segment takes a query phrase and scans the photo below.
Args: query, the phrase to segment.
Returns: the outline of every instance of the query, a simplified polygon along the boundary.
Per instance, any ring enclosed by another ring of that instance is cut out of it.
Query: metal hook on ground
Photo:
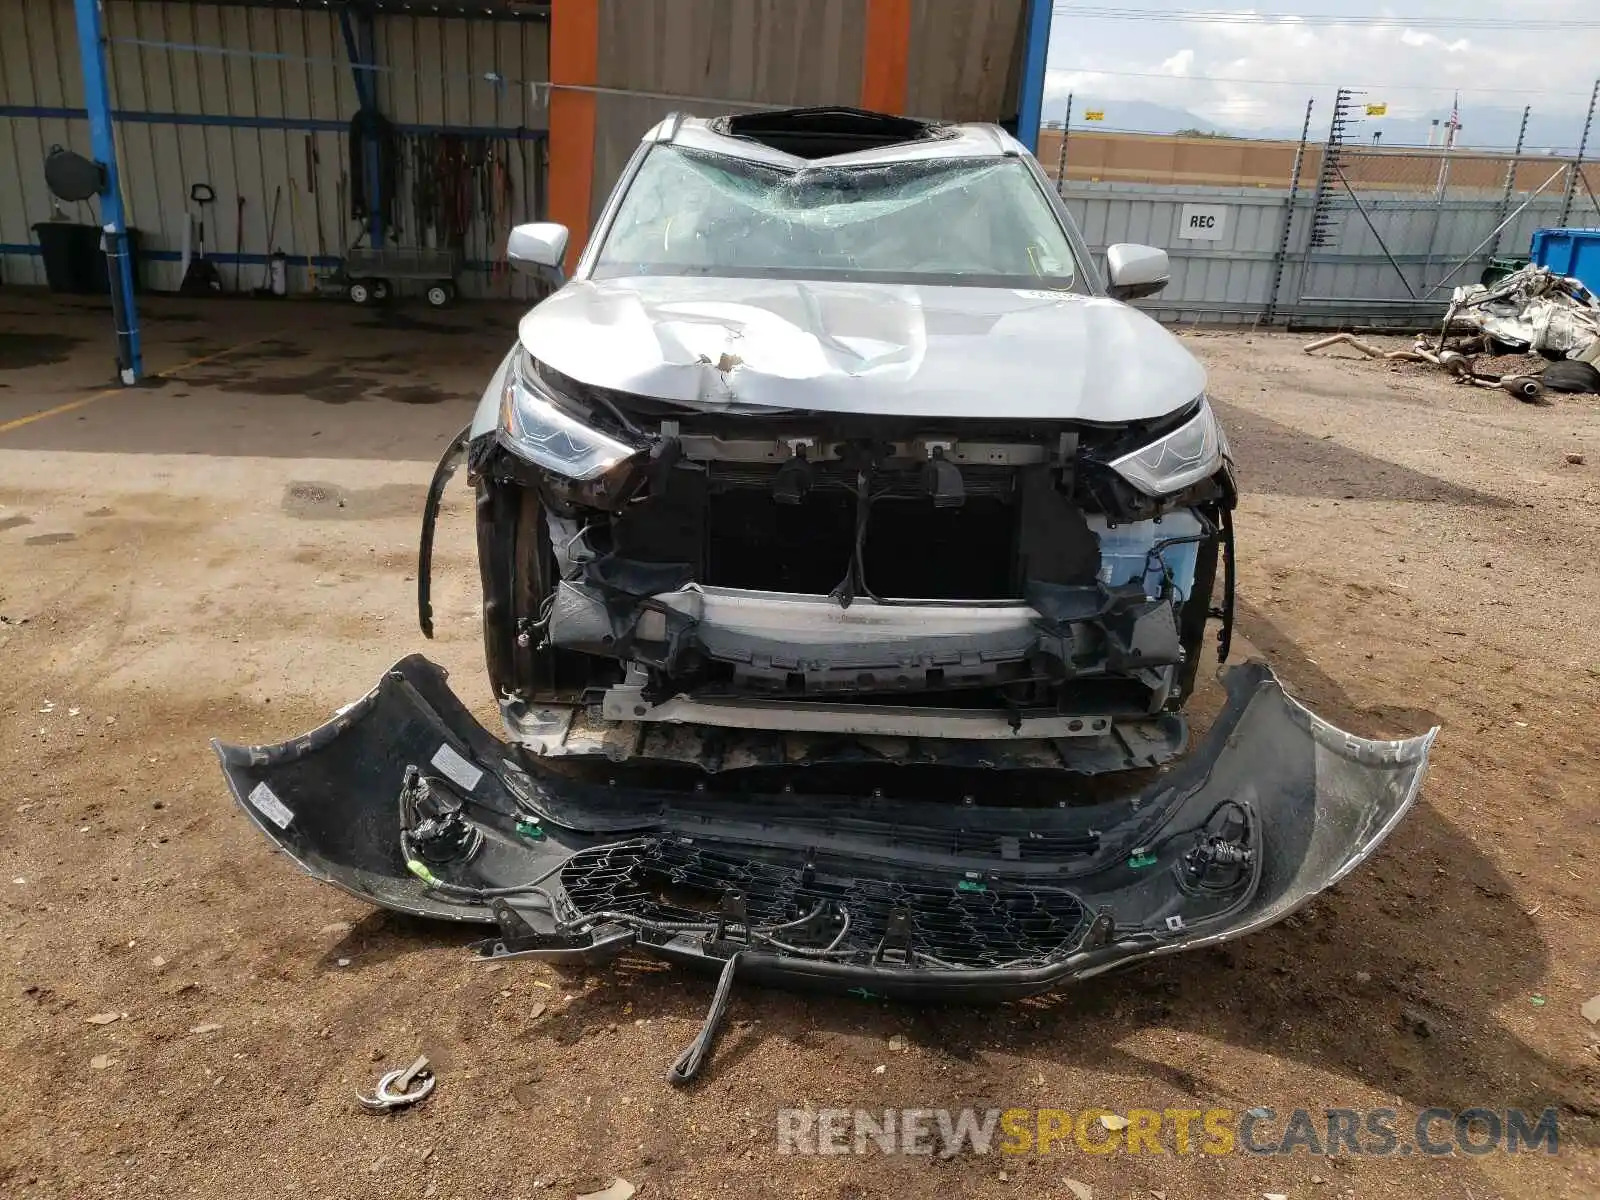
[[[436,1077],[428,1068],[428,1059],[422,1055],[406,1068],[388,1072],[381,1077],[372,1096],[366,1096],[357,1091],[356,1098],[368,1111],[383,1112],[393,1111],[412,1106],[427,1097],[435,1087]]]

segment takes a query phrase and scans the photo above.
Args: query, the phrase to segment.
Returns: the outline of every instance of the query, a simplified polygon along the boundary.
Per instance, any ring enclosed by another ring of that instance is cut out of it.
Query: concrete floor
[[[270,849],[230,801],[206,741],[277,742],[319,724],[402,655],[425,649],[486,724],[495,720],[483,670],[469,492],[458,480],[447,496],[436,561],[437,642],[424,643],[414,624],[417,521],[432,465],[514,336],[515,308],[357,310],[345,304],[147,299],[148,389],[110,389],[110,317],[102,306],[0,291],[0,1002],[0,1195],[74,1197],[107,1195],[573,1197],[623,1175],[646,1196],[1058,1196],[1068,1175],[1106,1196],[1446,1200],[1600,1195],[1600,1035],[1577,1011],[1600,986],[1596,849],[1600,556],[1594,397],[1534,409],[1421,369],[1305,355],[1287,335],[1190,333],[1240,461],[1241,653],[1262,653],[1323,717],[1362,733],[1393,735],[1444,725],[1422,800],[1373,860],[1291,922],[1218,950],[1187,954],[1000,1010],[929,1009],[736,989],[726,1032],[701,1084],[680,1092],[661,1078],[703,1019],[709,983],[629,961],[589,975],[518,962],[492,974],[467,959],[464,932],[395,918],[306,878]],[[1396,1108],[1405,1124],[1426,1106],[1559,1109],[1562,1153],[1431,1158],[1082,1153],[928,1159],[780,1156],[777,1108],[1038,1107],[1181,1110]],[[396,1119],[361,1115],[351,1094],[422,1050],[438,1065],[440,1086],[425,1105]],[[1202,715],[1218,698],[1209,680],[1195,698]]]
[[[492,367],[511,344],[520,307],[478,304],[436,311],[422,307],[360,309],[346,303],[148,297],[141,304],[146,384],[130,390],[115,386],[111,315],[103,302],[0,291],[0,425],[5,449],[294,458],[311,457],[423,461],[435,459],[446,438],[468,418]]]

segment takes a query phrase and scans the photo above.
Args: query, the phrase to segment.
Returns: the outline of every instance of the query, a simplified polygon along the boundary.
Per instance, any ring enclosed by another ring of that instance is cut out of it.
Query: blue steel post
[[[366,141],[366,168],[370,177],[371,218],[369,225],[369,243],[373,250],[383,250],[385,242],[384,208],[387,198],[382,195],[383,180],[380,162],[380,149],[375,139],[369,137]],[[377,61],[375,29],[371,11],[364,8],[358,11],[358,32],[364,66],[375,65]],[[368,108],[375,114],[379,111],[378,78],[376,71],[362,70],[367,77],[366,95]]]
[[[342,33],[350,63],[359,106],[363,114],[374,113],[378,110],[376,72],[369,68],[376,62],[375,33],[370,11],[345,5],[338,10]],[[368,211],[368,243],[373,250],[382,250],[384,242],[384,227],[382,211],[380,152],[373,138],[368,135],[364,140],[364,151],[361,165]]]
[[[1018,110],[1018,139],[1033,153],[1037,153],[1043,106],[1046,71],[1052,15],[1053,0],[1028,0],[1027,7],[1023,67]]]
[[[144,376],[134,291],[134,275],[125,223],[115,149],[112,109],[102,38],[99,0],[74,0],[88,123],[90,127],[92,156],[105,168],[105,183],[99,198],[105,250],[107,254],[118,349],[118,376],[124,385],[134,385]]]

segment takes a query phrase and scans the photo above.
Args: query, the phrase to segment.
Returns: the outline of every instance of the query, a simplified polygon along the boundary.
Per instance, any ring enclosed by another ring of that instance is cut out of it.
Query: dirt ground
[[[1600,805],[1596,792],[1600,674],[1600,399],[1576,397],[1533,408],[1419,368],[1300,354],[1301,336],[1186,332],[1208,366],[1247,492],[1239,522],[1243,652],[1262,655],[1327,719],[1365,734],[1401,735],[1443,725],[1421,801],[1371,863],[1295,919],[1256,936],[994,1010],[927,1008],[739,989],[708,1077],[682,1092],[663,1078],[702,1020],[710,983],[633,960],[591,975],[469,962],[464,931],[390,917],[300,875],[233,808],[207,740],[277,741],[319,723],[422,642],[414,621],[416,523],[431,465],[512,336],[516,312],[487,306],[371,313],[346,307],[150,300],[145,352],[158,386],[107,395],[109,316],[91,306],[0,294],[0,1042],[0,1193],[22,1197],[247,1196],[568,1197],[623,1176],[645,1196],[1065,1196],[1068,1176],[1103,1198],[1595,1197],[1600,1191],[1600,1032],[1578,1010],[1600,987]],[[778,1154],[775,1110],[814,1107],[1365,1109],[1556,1108],[1560,1152],[1448,1157],[1097,1155],[807,1158]],[[465,699],[487,719],[467,491],[457,483],[440,533],[433,646]],[[361,1113],[352,1093],[424,1051],[440,1081],[427,1103],[396,1118]]]

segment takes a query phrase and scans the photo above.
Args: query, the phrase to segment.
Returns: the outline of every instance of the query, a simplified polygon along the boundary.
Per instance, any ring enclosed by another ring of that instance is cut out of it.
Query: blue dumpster
[[[1600,229],[1574,228],[1549,228],[1536,231],[1532,237],[1530,256],[1532,263],[1546,267],[1558,274],[1577,278],[1591,291],[1600,294]]]

